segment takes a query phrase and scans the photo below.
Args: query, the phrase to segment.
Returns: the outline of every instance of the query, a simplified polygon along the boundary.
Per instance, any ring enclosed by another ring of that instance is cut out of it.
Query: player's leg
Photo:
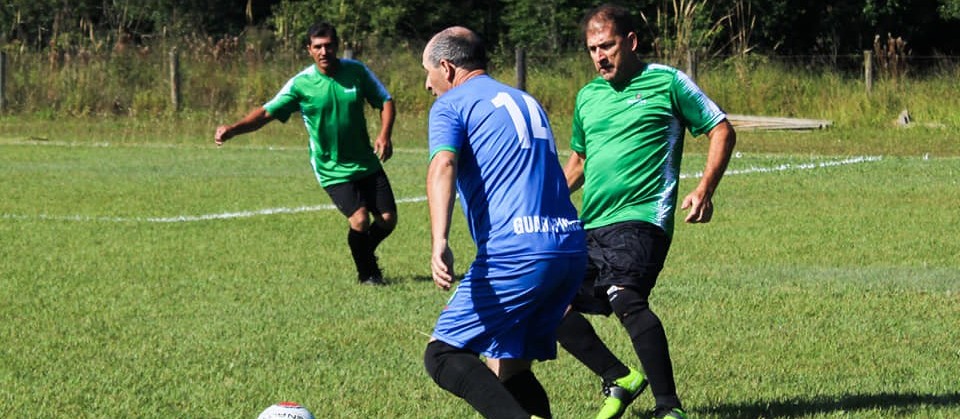
[[[548,396],[542,385],[531,370],[532,361],[516,359],[497,359],[487,358],[486,363],[507,390],[528,413],[541,418],[552,418]]]
[[[581,313],[608,315],[613,312],[605,295],[596,293],[595,281],[601,268],[606,269],[606,263],[594,237],[597,232],[590,230],[588,234],[588,249],[590,253],[583,282],[568,311],[557,330],[557,334],[560,345],[568,352],[601,378],[603,394],[605,398],[596,418],[618,418],[623,414],[628,406],[646,387],[646,381],[641,373],[627,366],[614,355],[597,334],[592,325]]]
[[[539,417],[552,417],[549,399],[547,393],[531,369],[532,359],[545,360],[555,359],[557,354],[557,329],[580,286],[586,266],[586,255],[579,254],[539,260],[528,265],[517,264],[518,278],[510,281],[521,285],[517,291],[505,293],[503,300],[510,308],[511,312],[519,313],[516,323],[499,335],[502,353],[509,353],[513,356],[500,359],[488,359],[488,364],[508,389],[527,411]]]
[[[432,340],[427,346],[424,356],[424,364],[428,374],[443,389],[465,400],[478,412],[486,418],[529,419],[530,415],[504,386],[493,372],[479,358],[477,353],[468,350],[455,347],[439,340]]]
[[[660,228],[648,223],[633,222],[620,224],[608,235],[605,245],[607,257],[612,266],[610,277],[597,281],[604,284],[611,307],[630,337],[635,351],[642,365],[656,402],[656,413],[660,413],[682,408],[676,390],[666,334],[660,319],[649,307],[648,298],[662,269],[670,244],[670,238]]]
[[[374,255],[369,233],[370,223],[369,211],[362,195],[360,185],[356,180],[325,187],[325,190],[342,214],[347,218],[349,225],[347,237],[347,242],[358,273],[358,279],[361,283],[382,284],[381,274]]]
[[[389,180],[384,171],[382,170],[370,177],[371,182],[369,186],[365,186],[365,193],[369,195],[365,200],[374,217],[374,221],[371,225],[369,231],[372,248],[376,249],[382,241],[392,233],[398,222],[396,201]]]
[[[630,371],[608,348],[598,335],[590,322],[581,313],[599,314],[607,316],[613,312],[607,299],[596,296],[594,292],[594,285],[597,274],[597,265],[588,260],[585,277],[579,290],[557,330],[558,340],[563,348],[606,382],[611,382],[616,379],[628,375]]]

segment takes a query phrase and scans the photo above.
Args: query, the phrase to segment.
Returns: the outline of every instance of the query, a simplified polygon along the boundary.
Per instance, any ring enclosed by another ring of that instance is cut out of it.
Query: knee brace
[[[659,318],[650,310],[648,301],[637,292],[629,288],[622,288],[608,292],[608,298],[614,312],[628,331],[631,337],[636,337],[651,329],[662,326]]]
[[[465,400],[484,417],[493,418],[529,418],[530,415],[479,358],[477,354],[468,350],[460,349],[440,341],[433,341],[427,345],[424,357],[425,368],[433,380],[443,389]]]
[[[434,381],[442,388],[456,395],[463,397],[464,390],[463,385],[466,378],[470,376],[472,371],[478,368],[487,368],[474,353],[467,350],[454,347],[442,341],[436,340],[428,343],[424,356],[424,364],[427,372]]]

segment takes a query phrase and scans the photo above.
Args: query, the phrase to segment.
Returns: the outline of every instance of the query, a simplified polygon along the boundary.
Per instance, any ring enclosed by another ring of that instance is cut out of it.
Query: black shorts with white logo
[[[385,173],[382,169],[370,175],[356,180],[330,186],[324,188],[331,199],[341,213],[349,217],[361,207],[366,207],[369,212],[378,215],[386,213],[396,214],[396,202],[391,186]]]
[[[574,309],[584,313],[609,315],[613,312],[607,297],[607,291],[611,286],[615,286],[633,289],[646,299],[655,285],[659,274],[663,267],[672,239],[659,227],[650,223],[638,221],[631,221],[614,224],[594,229],[587,230],[588,262],[587,271],[581,287],[572,304]]]

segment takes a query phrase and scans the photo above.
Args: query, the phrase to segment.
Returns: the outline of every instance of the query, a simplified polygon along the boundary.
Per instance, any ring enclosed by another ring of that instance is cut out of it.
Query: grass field
[[[468,405],[437,388],[422,370],[422,351],[436,316],[447,296],[429,281],[428,214],[423,200],[426,157],[420,120],[398,127],[396,156],[386,166],[400,202],[398,231],[383,244],[380,255],[390,285],[381,289],[357,286],[345,243],[346,226],[310,173],[299,125],[272,126],[219,149],[212,146],[212,123],[185,120],[177,124],[0,120],[0,417],[81,418],[251,418],[277,400],[297,400],[321,418],[477,418]],[[875,132],[741,133],[737,156],[716,197],[716,218],[710,225],[681,225],[652,302],[667,327],[681,396],[693,418],[960,417],[960,142],[955,132],[879,130]],[[591,418],[600,400],[598,380],[561,350],[560,359],[534,367],[551,396],[556,418]],[[624,359],[636,359],[615,319],[593,318],[598,330]],[[703,163],[703,141],[688,139],[681,189],[688,191]],[[468,265],[474,250],[458,214],[452,236],[460,273]],[[653,402],[646,392],[627,415],[639,418]]]

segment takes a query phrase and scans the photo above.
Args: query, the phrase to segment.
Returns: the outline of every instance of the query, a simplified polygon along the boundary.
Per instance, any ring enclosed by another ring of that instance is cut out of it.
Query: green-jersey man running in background
[[[589,12],[583,21],[587,49],[600,76],[583,87],[577,95],[573,119],[571,147],[573,152],[564,169],[571,192],[583,186],[583,204],[580,216],[586,230],[589,262],[581,290],[557,332],[561,345],[602,379],[605,400],[596,418],[619,418],[649,382],[655,401],[652,417],[686,419],[677,393],[665,331],[658,316],[651,310],[648,300],[666,258],[674,227],[683,140],[686,129],[696,136],[707,134],[710,144],[702,178],[696,188],[683,199],[681,207],[689,210],[684,220],[691,223],[706,223],[712,219],[712,197],[728,163],[736,136],[724,113],[689,77],[671,67],[643,62],[637,55],[638,38],[633,19],[625,8],[605,4]],[[581,313],[616,315],[627,332],[644,371],[638,371],[625,365],[607,348]]]
[[[274,98],[232,125],[223,125],[216,128],[215,141],[219,146],[235,135],[255,131],[275,119],[285,123],[294,112],[300,112],[309,138],[310,161],[317,179],[337,207],[349,219],[348,244],[356,266],[360,284],[383,285],[384,281],[375,253],[377,247],[395,228],[397,221],[395,197],[381,164],[392,156],[391,135],[395,114],[392,98],[379,80],[364,64],[356,60],[336,58],[339,40],[335,28],[328,23],[318,23],[308,29],[307,50],[315,62],[289,80]],[[364,114],[365,102],[380,110],[381,130],[371,146]]]

